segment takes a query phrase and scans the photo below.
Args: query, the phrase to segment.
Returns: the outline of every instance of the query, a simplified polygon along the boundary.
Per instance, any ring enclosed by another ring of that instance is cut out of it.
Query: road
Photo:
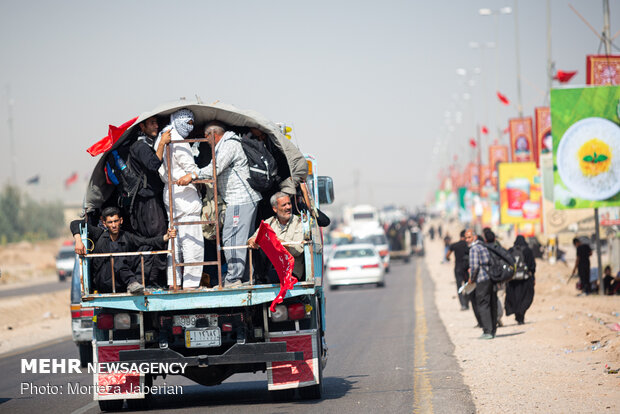
[[[49,293],[61,290],[70,289],[71,283],[69,278],[62,282],[58,281],[41,283],[35,283],[29,286],[22,287],[18,288],[0,290],[0,298],[4,298],[17,296],[39,294],[45,293]]]
[[[469,390],[463,383],[458,364],[453,355],[453,347],[438,316],[433,299],[433,285],[420,259],[407,264],[393,263],[392,270],[387,276],[385,289],[367,286],[345,288],[327,292],[327,331],[329,358],[324,375],[325,396],[321,401],[301,401],[275,402],[266,391],[266,374],[247,374],[234,376],[222,385],[208,388],[197,385],[181,377],[169,377],[164,381],[169,385],[178,384],[183,386],[183,395],[154,396],[151,412],[167,412],[197,413],[207,410],[211,413],[378,413],[434,412],[439,413],[473,413],[475,409]],[[0,359],[0,412],[25,413],[40,412],[44,406],[46,414],[61,413],[93,413],[99,411],[91,395],[66,395],[68,383],[86,385],[93,383],[90,374],[20,374],[20,362],[21,358],[77,358],[77,349],[71,341],[66,340]],[[64,395],[20,393],[20,388],[31,383],[35,386],[57,385]],[[155,384],[163,384],[164,380],[158,379]]]

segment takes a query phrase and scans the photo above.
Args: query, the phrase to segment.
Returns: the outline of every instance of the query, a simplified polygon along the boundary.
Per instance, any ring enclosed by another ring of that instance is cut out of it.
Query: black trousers
[[[482,323],[483,332],[488,334],[495,335],[497,324],[497,295],[492,281],[489,280],[477,283],[475,291],[478,312]]]
[[[458,294],[458,290],[461,286],[467,282],[469,276],[468,275],[467,270],[455,268],[454,272],[455,274],[455,278],[457,290],[457,294],[462,308],[468,308],[469,299],[468,295],[464,294]]]
[[[578,268],[578,272],[582,290],[585,293],[590,293],[591,291],[590,274],[590,269],[588,268],[580,268],[582,267]]]

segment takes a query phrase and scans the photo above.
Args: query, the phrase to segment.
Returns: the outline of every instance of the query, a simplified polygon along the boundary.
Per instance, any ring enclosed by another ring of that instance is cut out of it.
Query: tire
[[[338,290],[339,286],[337,285],[331,285],[329,286],[330,290],[335,291],[333,290]]]
[[[379,282],[375,285],[379,288],[381,288],[385,287],[385,282],[383,281],[384,282]]]
[[[118,399],[120,400],[99,400],[98,402],[100,410],[106,412],[116,412],[122,410],[124,400],[122,399]]]
[[[81,367],[85,367],[90,363],[92,362],[93,356],[92,343],[80,343],[79,345],[79,349],[80,363]]]
[[[290,389],[276,390],[270,391],[270,394],[272,401],[277,402],[285,402],[293,400],[295,396],[295,389],[294,388]]]
[[[60,282],[64,282],[65,280],[65,276],[63,275],[58,275],[59,281]]]
[[[389,273],[390,271],[390,267],[388,266],[387,268],[386,266],[385,273]]]
[[[409,256],[405,256],[404,261],[405,264],[410,263],[410,256],[408,255]]]

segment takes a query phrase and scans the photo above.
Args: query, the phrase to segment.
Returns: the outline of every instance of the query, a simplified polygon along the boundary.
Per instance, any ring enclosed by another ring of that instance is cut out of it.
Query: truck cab
[[[218,266],[218,281],[211,286],[186,291],[175,285],[160,289],[147,289],[141,294],[95,292],[89,263],[96,255],[91,253],[80,257],[81,306],[94,309],[92,349],[93,362],[99,366],[117,362],[130,364],[162,363],[164,367],[184,367],[166,373],[182,375],[202,385],[217,385],[236,373],[266,373],[268,381],[268,390],[278,397],[292,397],[297,388],[302,399],[315,399],[323,397],[322,373],[327,361],[325,318],[325,298],[323,290],[323,244],[322,231],[317,222],[319,207],[334,201],[332,178],[317,175],[318,163],[311,155],[302,156],[307,170],[298,184],[298,196],[294,198],[304,231],[303,250],[305,277],[284,293],[282,303],[271,306],[281,291],[281,284],[257,284],[251,267],[249,283],[229,289],[222,283],[220,254],[216,261],[200,264]],[[291,145],[278,126],[253,111],[246,111],[222,104],[209,105],[182,101],[142,114],[125,132],[112,149],[135,137],[136,127],[143,120],[153,116],[165,116],[178,109],[189,108],[195,113],[197,126],[215,118],[234,127],[256,127],[265,132],[284,156],[292,179],[299,168],[290,162]],[[163,373],[100,370],[92,375],[97,392],[93,395],[103,411],[120,410],[125,399],[131,408],[144,408],[148,406],[149,389]],[[86,210],[99,207],[103,202],[99,196],[110,192],[103,183],[100,170],[103,165],[101,159],[89,184]],[[154,252],[131,252],[135,255],[164,254],[174,257],[174,251],[169,250]],[[219,236],[219,218],[216,218],[218,251],[221,251]],[[119,253],[104,254],[113,260]],[[84,231],[81,238],[87,243],[87,235]],[[189,141],[204,142],[199,137]],[[255,252],[250,251],[250,263]],[[188,263],[174,263],[181,267]],[[247,246],[235,246],[243,250]]]

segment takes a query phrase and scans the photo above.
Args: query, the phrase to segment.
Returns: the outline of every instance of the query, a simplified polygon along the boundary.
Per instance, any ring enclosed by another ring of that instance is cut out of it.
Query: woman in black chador
[[[534,294],[536,264],[533,253],[527,244],[524,237],[520,235],[516,238],[514,246],[508,250],[516,260],[517,264],[517,270],[515,274],[515,278],[508,283],[506,290],[505,309],[507,315],[515,314],[516,321],[520,324],[524,324],[524,315],[533,302]]]

